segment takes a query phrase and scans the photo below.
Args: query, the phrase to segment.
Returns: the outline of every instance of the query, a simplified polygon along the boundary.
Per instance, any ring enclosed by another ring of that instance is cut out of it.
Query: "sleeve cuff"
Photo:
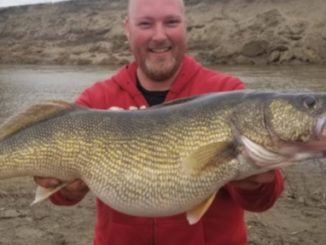
[[[262,185],[258,188],[254,190],[245,190],[236,188],[232,183],[227,184],[226,188],[229,192],[232,198],[244,209],[248,211],[261,212],[266,210],[272,207],[276,201],[281,194],[284,188],[284,184],[282,175],[279,170],[275,170],[275,180],[271,183]]]

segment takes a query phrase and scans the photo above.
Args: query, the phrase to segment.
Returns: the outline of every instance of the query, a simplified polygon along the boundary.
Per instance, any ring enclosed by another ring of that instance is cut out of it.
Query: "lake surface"
[[[13,114],[21,108],[42,100],[55,99],[60,99],[72,101],[77,97],[79,93],[96,81],[110,77],[118,68],[112,68],[96,66],[24,66],[2,65],[0,68],[0,102],[1,106],[0,115],[0,123],[6,118]],[[246,83],[248,88],[259,89],[291,91],[322,91],[326,92],[326,66],[220,66],[212,68],[237,76]]]

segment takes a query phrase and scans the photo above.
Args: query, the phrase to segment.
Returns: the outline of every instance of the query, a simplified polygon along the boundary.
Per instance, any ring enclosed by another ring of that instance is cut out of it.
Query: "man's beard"
[[[161,82],[165,81],[174,76],[180,66],[180,59],[179,61],[176,57],[172,57],[167,59],[163,58],[164,59],[158,59],[154,61],[146,59],[143,64],[143,68],[142,66],[143,71],[148,77],[154,81]]]

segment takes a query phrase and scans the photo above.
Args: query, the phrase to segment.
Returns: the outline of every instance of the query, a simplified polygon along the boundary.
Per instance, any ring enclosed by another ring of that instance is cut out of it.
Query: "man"
[[[125,30],[135,61],[125,66],[110,79],[97,83],[84,91],[75,103],[93,108],[106,109],[113,107],[120,107],[126,109],[133,107],[147,107],[173,99],[215,91],[222,91],[244,89],[243,83],[236,78],[214,71],[207,69],[196,63],[194,59],[186,55],[186,23],[184,11],[184,4],[182,0],[129,0],[128,15],[125,22]],[[262,211],[271,207],[282,191],[283,187],[282,177],[278,171],[274,171],[251,177],[245,180],[230,183],[219,191],[215,200],[207,212],[196,225],[188,225],[184,214],[169,217],[149,218],[127,216],[112,209],[97,199],[97,220],[95,230],[94,245],[110,244],[127,245],[131,244],[142,245],[162,244],[167,245],[178,244],[194,244],[198,245],[209,244],[246,244],[247,240],[246,230],[244,222],[244,209],[254,211]],[[77,203],[89,192],[87,187],[81,180],[77,180],[51,197],[52,202],[61,205],[72,205]],[[57,185],[61,182],[55,179],[35,177],[37,184],[46,187],[52,187]]]

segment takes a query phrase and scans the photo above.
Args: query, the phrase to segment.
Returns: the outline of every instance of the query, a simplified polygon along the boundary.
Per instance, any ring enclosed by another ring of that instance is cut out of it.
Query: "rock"
[[[250,42],[249,42],[244,45],[241,52],[242,55],[248,57],[256,57],[267,53],[268,43],[267,41],[263,40],[255,40]]]
[[[281,25],[285,22],[285,19],[281,13],[278,9],[273,9],[257,15],[257,20],[259,25],[263,25],[266,27],[275,27]]]
[[[268,63],[277,63],[279,61],[281,54],[281,52],[277,50],[275,50],[271,52],[268,58]]]
[[[16,210],[12,209],[7,209],[9,210],[4,210],[2,213],[1,218],[3,219],[7,219],[20,217],[20,213]]]

